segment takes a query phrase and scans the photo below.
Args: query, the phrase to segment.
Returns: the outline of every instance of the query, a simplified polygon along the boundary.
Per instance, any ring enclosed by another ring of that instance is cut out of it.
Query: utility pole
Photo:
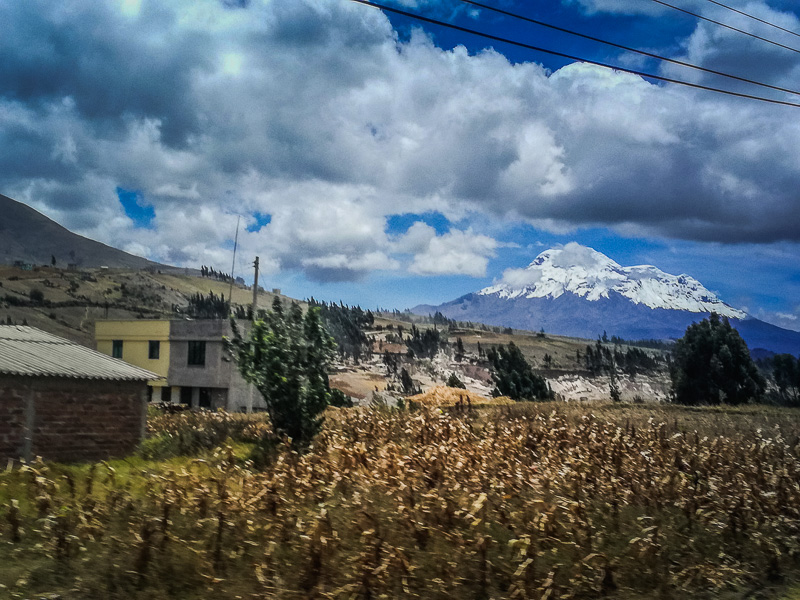
[[[257,256],[255,257],[254,266],[255,271],[253,289],[252,313],[252,317],[255,322],[257,315],[258,291],[259,262],[259,257]]]

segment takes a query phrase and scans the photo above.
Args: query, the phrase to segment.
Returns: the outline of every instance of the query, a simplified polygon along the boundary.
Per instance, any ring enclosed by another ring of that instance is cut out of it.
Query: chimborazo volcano
[[[751,349],[758,348],[778,353],[800,354],[800,333],[778,327],[756,319],[725,303],[695,279],[687,275],[670,275],[651,265],[623,267],[602,253],[576,243],[543,251],[527,268],[507,270],[500,283],[438,306],[420,305],[411,310],[418,314],[432,314],[437,311],[452,319],[537,331],[541,329],[554,334],[595,339],[604,332],[627,339],[675,339],[681,337],[689,324],[702,320],[712,312],[729,319]]]

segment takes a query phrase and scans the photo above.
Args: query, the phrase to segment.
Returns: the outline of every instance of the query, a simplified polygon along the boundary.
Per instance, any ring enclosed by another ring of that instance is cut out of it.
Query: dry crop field
[[[425,409],[410,412],[354,409],[332,413],[311,451],[302,456],[283,450],[261,471],[242,458],[248,447],[239,441],[263,435],[263,421],[251,423],[211,414],[162,416],[152,424],[150,451],[178,435],[215,444],[226,431],[234,432],[230,444],[192,456],[145,460],[142,456],[106,464],[74,466],[36,464],[0,473],[0,598],[29,598],[51,592],[64,599],[259,598],[476,598],[780,598],[791,592],[800,561],[800,412],[755,408],[724,411],[654,407],[534,403],[476,411]]]

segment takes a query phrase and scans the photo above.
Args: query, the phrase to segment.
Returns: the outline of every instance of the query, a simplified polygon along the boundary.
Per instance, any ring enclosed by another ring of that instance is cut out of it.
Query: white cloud
[[[492,238],[475,233],[470,229],[464,231],[452,230],[442,235],[430,237],[426,247],[416,254],[409,268],[409,272],[421,275],[432,275],[455,274],[466,275],[477,277],[485,276],[489,258],[495,256],[497,248],[500,244]]]
[[[659,15],[669,11],[669,8],[653,2],[638,0],[561,0],[565,4],[578,4],[587,14],[602,13],[606,13],[630,15]],[[680,6],[687,9],[695,9],[700,8],[702,0],[684,0]]]
[[[760,309],[755,312],[754,316],[759,319],[777,326],[794,331],[800,331],[800,307],[798,307],[795,313],[780,311],[772,311]]]
[[[155,259],[190,265],[225,263],[238,215],[271,214],[271,222],[256,233],[241,231],[240,247],[275,268],[300,270],[317,279],[356,279],[374,270],[396,270],[410,254],[409,271],[419,274],[455,273],[482,276],[498,245],[496,232],[507,222],[522,220],[559,233],[597,224],[663,236],[729,242],[797,241],[800,122],[786,109],[650,83],[637,77],[587,65],[570,65],[551,75],[534,63],[512,64],[497,52],[442,51],[420,32],[400,43],[381,12],[337,0],[255,0],[245,9],[229,9],[213,0],[130,3],[136,10],[121,14],[118,0],[94,3],[33,1],[0,5],[0,20],[8,24],[0,48],[0,188],[71,227],[113,245],[139,249]],[[749,45],[699,27],[686,47],[689,59],[712,63],[746,57]],[[431,211],[463,223],[443,236],[420,222],[398,239],[386,235],[387,216]],[[153,230],[136,229],[117,201],[116,187],[138,191],[156,213]],[[797,81],[795,66],[772,62],[776,75]],[[592,3],[593,10],[630,10],[630,2]],[[770,18],[780,17],[759,3],[750,3]]]
[[[502,283],[507,285],[514,289],[518,289],[536,285],[541,279],[542,271],[534,270],[529,270],[525,268],[512,268],[504,270],[501,280]]]

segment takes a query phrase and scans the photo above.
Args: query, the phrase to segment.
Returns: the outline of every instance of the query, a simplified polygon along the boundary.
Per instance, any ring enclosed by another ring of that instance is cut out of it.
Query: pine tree
[[[684,336],[675,344],[671,373],[674,400],[679,403],[692,405],[707,404],[738,404],[760,400],[767,385],[751,358],[746,344],[726,318],[721,319],[713,312],[709,318],[689,326]]]
[[[413,394],[419,391],[415,388],[413,380],[411,376],[405,368],[402,368],[400,376],[401,380],[401,384],[403,388],[404,393]]]
[[[800,359],[795,359],[791,354],[780,354],[773,357],[772,361],[773,367],[772,373],[782,401],[792,405],[797,405],[800,401]]]
[[[533,372],[531,367],[519,349],[513,342],[509,342],[508,346],[491,347],[486,353],[493,370],[492,376],[496,386],[493,392],[494,396],[507,396],[515,400],[550,399],[552,396],[552,392],[543,378]]]
[[[453,371],[450,375],[446,383],[447,387],[455,388],[466,389],[465,384],[459,379],[457,375]]]
[[[330,388],[327,371],[335,349],[335,343],[322,325],[318,309],[312,308],[304,316],[298,304],[293,304],[287,313],[277,297],[265,317],[254,322],[246,340],[232,320],[233,337],[226,343],[244,379],[254,385],[264,397],[270,419],[277,434],[291,438],[292,447],[299,450],[306,449],[321,428],[323,421],[322,413],[333,399],[339,401]]]

